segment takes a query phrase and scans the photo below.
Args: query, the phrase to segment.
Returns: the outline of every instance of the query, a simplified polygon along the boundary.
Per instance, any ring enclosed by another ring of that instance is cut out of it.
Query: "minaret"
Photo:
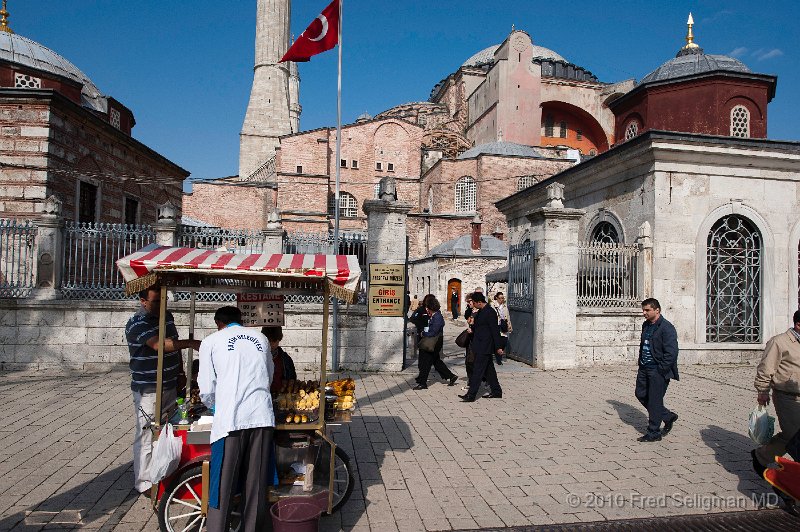
[[[300,79],[298,71],[297,63],[293,62],[289,62],[289,103],[290,105],[289,112],[291,128],[291,132],[295,133],[299,131],[299,123],[301,112],[301,106],[299,103],[299,97]]]
[[[258,0],[257,13],[254,76],[250,98],[240,137],[239,175],[243,178],[248,176],[274,155],[274,150],[279,144],[278,137],[293,132],[290,117],[289,86],[289,64],[278,62],[288,49],[290,32],[290,0]]]

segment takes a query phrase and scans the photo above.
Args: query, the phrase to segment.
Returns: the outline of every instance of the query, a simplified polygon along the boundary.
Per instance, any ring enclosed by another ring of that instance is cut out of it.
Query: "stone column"
[[[563,208],[563,185],[555,183],[548,187],[548,196],[550,200],[547,205],[534,211],[527,216],[531,223],[531,239],[535,242],[534,279],[534,356],[538,367],[546,370],[571,368],[577,365],[576,329],[578,254],[578,231],[580,218],[584,216],[585,210]]]
[[[652,230],[649,222],[645,221],[639,226],[638,231],[637,243],[640,251],[637,263],[637,282],[639,291],[638,295],[642,300],[652,296],[652,283],[653,253]]]
[[[284,232],[279,214],[277,210],[274,209],[268,214],[266,228],[264,231],[264,236],[263,253],[275,254],[279,254],[283,252],[283,234]]]
[[[385,177],[380,182],[379,200],[364,200],[363,209],[368,218],[367,258],[370,263],[403,264],[406,259],[406,219],[412,205],[397,201],[395,183],[394,179]],[[394,317],[368,317],[366,329],[366,358],[363,369],[387,371],[398,371],[402,369],[402,359],[405,330],[405,320],[404,316]],[[405,287],[398,287],[401,292],[401,297],[405,298]],[[346,365],[346,361],[342,360],[342,365]],[[346,349],[343,354],[347,357]],[[365,276],[369,273],[363,272]]]
[[[172,247],[177,246],[177,230],[178,226],[177,215],[177,208],[169,201],[157,207],[156,238],[156,243],[161,246]]]
[[[60,288],[63,250],[63,239],[62,230],[64,223],[62,217],[62,202],[58,197],[51,195],[46,199],[42,213],[37,223],[37,237],[38,245],[36,258],[37,266],[37,272],[36,289],[32,296],[38,299],[56,299]]]

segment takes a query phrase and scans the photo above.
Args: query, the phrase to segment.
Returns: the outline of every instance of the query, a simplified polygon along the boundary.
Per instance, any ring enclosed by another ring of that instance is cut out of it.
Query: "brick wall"
[[[274,206],[275,200],[275,191],[269,188],[260,188],[241,186],[227,186],[211,183],[194,182],[192,186],[192,193],[183,195],[183,214],[217,227],[236,229],[262,229],[265,225],[265,218]]]

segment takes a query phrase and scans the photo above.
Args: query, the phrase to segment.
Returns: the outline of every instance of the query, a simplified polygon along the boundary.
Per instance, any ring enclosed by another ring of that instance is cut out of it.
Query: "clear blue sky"
[[[658,2],[625,0],[611,2],[511,0],[489,2],[468,0],[402,0],[396,1],[344,0],[343,122],[350,122],[365,111],[373,115],[400,103],[427,100],[432,87],[478,50],[503,41],[513,26],[528,32],[536,44],[555,50],[568,60],[592,71],[604,83],[631,78],[639,79],[673,56],[684,43],[688,11],[694,14],[696,40],[708,53],[734,55],[756,72],[778,75],[777,95],[769,107],[769,138],[800,140],[800,77],[796,55],[800,42],[794,2],[731,0]],[[256,0],[156,0],[134,2],[127,0],[9,0],[10,26],[18,33],[57,51],[85,72],[105,94],[111,95],[132,109],[137,121],[133,136],[191,172],[194,179],[235,175],[238,171],[238,141],[252,80]],[[336,125],[336,50],[332,50],[300,65],[302,114],[301,130]],[[298,36],[330,0],[294,0],[291,27]]]

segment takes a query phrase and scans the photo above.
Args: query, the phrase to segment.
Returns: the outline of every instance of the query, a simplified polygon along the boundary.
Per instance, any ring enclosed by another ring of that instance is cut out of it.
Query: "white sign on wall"
[[[272,295],[253,293],[242,293],[237,295],[237,306],[240,310],[242,314],[242,325],[248,327],[281,326],[285,326],[284,305],[284,299],[283,295]]]

